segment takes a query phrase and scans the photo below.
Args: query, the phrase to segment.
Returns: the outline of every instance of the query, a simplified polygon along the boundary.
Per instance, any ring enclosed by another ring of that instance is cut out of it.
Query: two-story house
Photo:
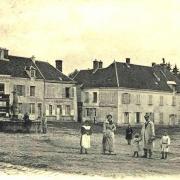
[[[56,60],[56,68],[46,62],[42,61],[36,61],[34,57],[30,58],[9,55],[7,49],[0,48],[0,93],[2,97],[6,97],[6,101],[0,101],[0,115],[3,116],[8,113],[3,113],[8,110],[10,114],[10,108],[4,108],[11,106],[13,101],[13,91],[16,91],[18,98],[18,104],[19,117],[20,119],[27,111],[30,115],[30,119],[34,120],[40,117],[44,114],[53,120],[77,120],[77,98],[73,95],[76,94],[76,86],[74,81],[62,73],[62,60]],[[9,97],[9,101],[7,100]]]
[[[83,70],[80,71],[74,75],[73,79],[78,82],[78,89],[81,93],[77,101],[82,104],[82,113],[80,114],[83,121],[88,119],[92,120],[96,119],[97,122],[103,122],[107,114],[112,114],[114,119],[117,124],[125,124],[129,123],[134,124],[138,124],[144,122],[144,116],[146,112],[151,113],[152,120],[157,124],[168,124],[173,125],[179,123],[180,117],[180,100],[179,96],[180,88],[180,80],[173,75],[170,71],[168,71],[165,64],[157,65],[154,62],[151,67],[131,64],[129,58],[127,58],[125,63],[115,61],[106,68],[102,68],[102,62],[95,60],[93,63],[93,69]]]

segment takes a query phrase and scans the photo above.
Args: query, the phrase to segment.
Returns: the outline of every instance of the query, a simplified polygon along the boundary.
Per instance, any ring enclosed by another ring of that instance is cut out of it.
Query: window
[[[20,96],[25,96],[25,86],[23,85],[14,85],[14,91],[16,91],[17,95]]]
[[[52,115],[53,107],[52,105],[49,105],[49,115]]]
[[[30,96],[35,96],[35,86],[30,86]]]
[[[93,92],[93,103],[97,103],[97,92]]]
[[[140,123],[140,112],[136,112],[136,123]]]
[[[84,93],[85,97],[84,102],[87,103],[89,103],[89,92],[86,92]]]
[[[147,96],[149,97],[148,102],[149,105],[152,105],[153,103],[153,96],[151,95]]]
[[[86,108],[86,115],[87,117],[91,116],[91,108]]]
[[[42,117],[42,104],[40,103],[38,103],[38,117]]]
[[[66,105],[66,115],[70,115],[71,112],[70,105]]]
[[[57,105],[57,115],[62,115],[62,105]]]
[[[160,106],[163,106],[164,102],[162,101],[164,101],[163,96],[160,96]]]
[[[0,83],[0,94],[4,94],[4,88],[5,90],[4,85],[4,84]]]
[[[22,113],[22,103],[18,103],[18,111],[21,115]]]
[[[176,106],[176,97],[174,96],[172,96],[172,106]]]
[[[124,123],[128,124],[129,122],[129,112],[124,112]]]
[[[122,96],[122,104],[130,104],[130,94],[126,93],[123,93]]]
[[[32,114],[35,114],[35,104],[34,103],[30,103],[30,112],[28,113]]]
[[[95,117],[96,115],[96,108],[86,108],[86,117]]]
[[[33,69],[31,69],[30,72],[30,77],[33,78],[36,76],[35,72],[37,72]]]
[[[70,98],[70,89],[71,88],[67,87],[65,89],[65,94],[66,98]]]
[[[141,104],[140,94],[137,94],[136,97],[136,104],[139,105]]]

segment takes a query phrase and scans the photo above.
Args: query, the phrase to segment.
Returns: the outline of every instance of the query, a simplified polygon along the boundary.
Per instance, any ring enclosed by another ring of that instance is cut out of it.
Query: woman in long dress
[[[114,125],[112,118],[112,115],[108,114],[110,115],[107,115],[107,120],[104,122],[103,127],[103,138],[102,142],[103,148],[103,154],[106,154],[107,151],[109,154],[115,154],[113,153],[114,151],[114,132],[116,129],[115,123]]]

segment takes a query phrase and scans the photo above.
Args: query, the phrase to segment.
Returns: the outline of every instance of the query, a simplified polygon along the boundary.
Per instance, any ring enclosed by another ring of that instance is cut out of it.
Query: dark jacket
[[[126,130],[126,139],[132,139],[133,131],[131,127],[128,127]]]

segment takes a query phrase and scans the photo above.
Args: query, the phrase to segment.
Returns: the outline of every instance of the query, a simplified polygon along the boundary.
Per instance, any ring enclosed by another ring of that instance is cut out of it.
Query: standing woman
[[[81,131],[80,148],[80,154],[84,153],[83,152],[83,150],[85,150],[85,154],[89,153],[87,151],[90,147],[90,140],[91,142],[90,137],[92,134],[92,129],[90,125],[90,122],[86,120],[84,124],[83,126],[82,124]]]
[[[128,124],[128,126],[126,130],[126,139],[128,143],[128,145],[131,145],[132,135],[133,135],[133,131],[130,124]]]
[[[110,114],[106,116],[107,120],[104,122],[103,127],[103,138],[102,142],[103,148],[103,154],[107,153],[106,152],[107,150],[109,154],[113,154],[114,150],[114,132],[116,129],[115,123],[114,125],[112,118],[112,114],[111,116]]]

